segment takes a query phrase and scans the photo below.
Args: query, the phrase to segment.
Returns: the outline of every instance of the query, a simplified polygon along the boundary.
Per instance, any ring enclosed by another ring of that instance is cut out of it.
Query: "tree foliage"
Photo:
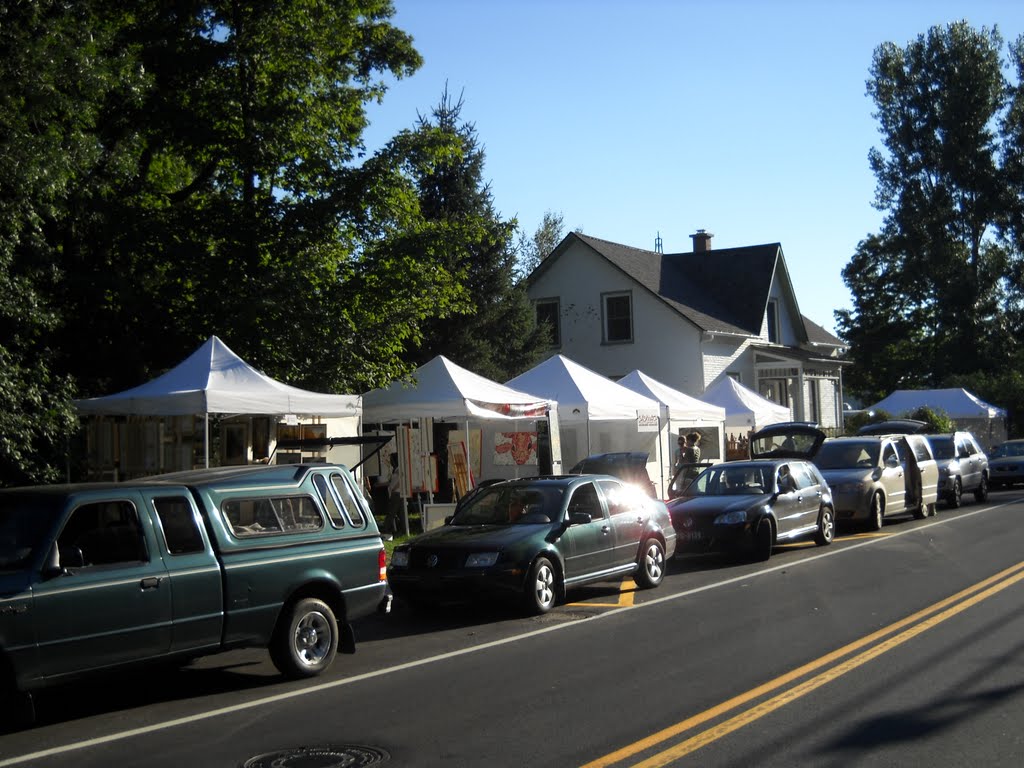
[[[867,89],[875,104],[883,147],[872,149],[868,158],[877,181],[875,206],[886,213],[881,231],[864,238],[842,273],[853,295],[853,310],[836,312],[837,326],[855,364],[848,376],[848,388],[868,400],[880,398],[895,389],[936,387],[951,379],[999,369],[1018,354],[1019,320],[1014,314],[1014,292],[1020,283],[1014,272],[1020,250],[1007,237],[1008,212],[1019,202],[1010,191],[1007,174],[1008,124],[1005,119],[1013,92],[1002,71],[1003,41],[997,29],[973,29],[965,21],[933,28],[904,47],[887,42],[875,50]]]
[[[370,156],[363,143],[367,105],[384,97],[387,79],[408,76],[422,63],[410,37],[390,24],[390,0],[333,3],[322,0],[142,0],[129,4],[107,0],[17,0],[0,6],[0,285],[9,298],[0,308],[0,407],[6,414],[0,439],[0,483],[48,477],[74,423],[68,398],[114,392],[161,373],[214,333],[266,373],[298,386],[325,391],[360,391],[387,383],[412,369],[406,352],[425,340],[425,322],[467,308],[464,265],[449,258],[460,237],[483,241],[471,222],[460,230],[435,216],[420,185],[465,147],[450,133],[435,133],[412,154],[404,135]]]
[[[520,272],[523,277],[527,276],[535,270],[539,265],[557,246],[563,238],[565,231],[563,214],[550,211],[544,213],[542,220],[532,236],[527,236],[525,232],[520,232],[518,242]]]
[[[453,98],[446,90],[429,115],[421,115],[414,130],[407,134],[407,149],[424,218],[439,236],[438,253],[449,273],[454,274],[466,290],[464,301],[452,315],[429,321],[423,339],[410,353],[419,365],[441,354],[462,366],[491,379],[504,382],[535,364],[546,349],[545,330],[538,328],[524,284],[517,279],[514,237],[517,226],[516,220],[504,221],[494,209],[491,191],[484,179],[485,154],[472,123],[462,120],[463,100]],[[435,162],[425,163],[421,160],[427,151],[433,151]],[[437,148],[444,148],[448,154],[437,158]]]

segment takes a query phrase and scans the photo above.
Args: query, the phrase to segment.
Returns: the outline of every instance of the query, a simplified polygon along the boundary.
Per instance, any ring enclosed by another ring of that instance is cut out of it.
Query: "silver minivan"
[[[941,496],[949,508],[957,508],[961,506],[963,493],[973,493],[977,502],[987,501],[989,486],[989,459],[970,432],[959,431],[951,433],[927,435],[939,468],[939,484]]]
[[[924,435],[916,434],[861,435],[826,439],[825,434],[811,422],[790,422],[768,426],[754,434],[750,442],[751,457],[775,457],[808,458],[818,467],[832,491],[837,521],[862,523],[870,530],[880,530],[885,517],[909,513],[921,519],[935,513],[939,492],[939,472],[930,444]]]

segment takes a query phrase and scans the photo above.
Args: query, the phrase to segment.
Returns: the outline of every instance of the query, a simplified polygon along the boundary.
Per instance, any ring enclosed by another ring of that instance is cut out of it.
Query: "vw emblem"
[[[685,517],[682,522],[684,528],[691,528],[694,523],[694,519],[691,517]]]
[[[438,557],[436,554],[432,554],[427,557],[426,563],[428,567],[435,567],[438,563]]]

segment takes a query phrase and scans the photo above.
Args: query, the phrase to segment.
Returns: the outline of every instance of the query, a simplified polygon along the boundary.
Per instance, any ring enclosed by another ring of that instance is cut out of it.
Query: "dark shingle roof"
[[[573,234],[578,238],[650,291],[664,300],[702,330],[754,336],[759,333],[781,247],[778,243],[693,253],[664,254],[626,246],[585,235]]]

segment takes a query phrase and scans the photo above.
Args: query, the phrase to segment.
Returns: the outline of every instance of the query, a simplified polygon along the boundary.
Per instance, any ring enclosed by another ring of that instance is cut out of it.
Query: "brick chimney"
[[[699,228],[695,234],[690,235],[693,242],[693,252],[696,253],[706,252],[711,250],[711,241],[713,234]]]

